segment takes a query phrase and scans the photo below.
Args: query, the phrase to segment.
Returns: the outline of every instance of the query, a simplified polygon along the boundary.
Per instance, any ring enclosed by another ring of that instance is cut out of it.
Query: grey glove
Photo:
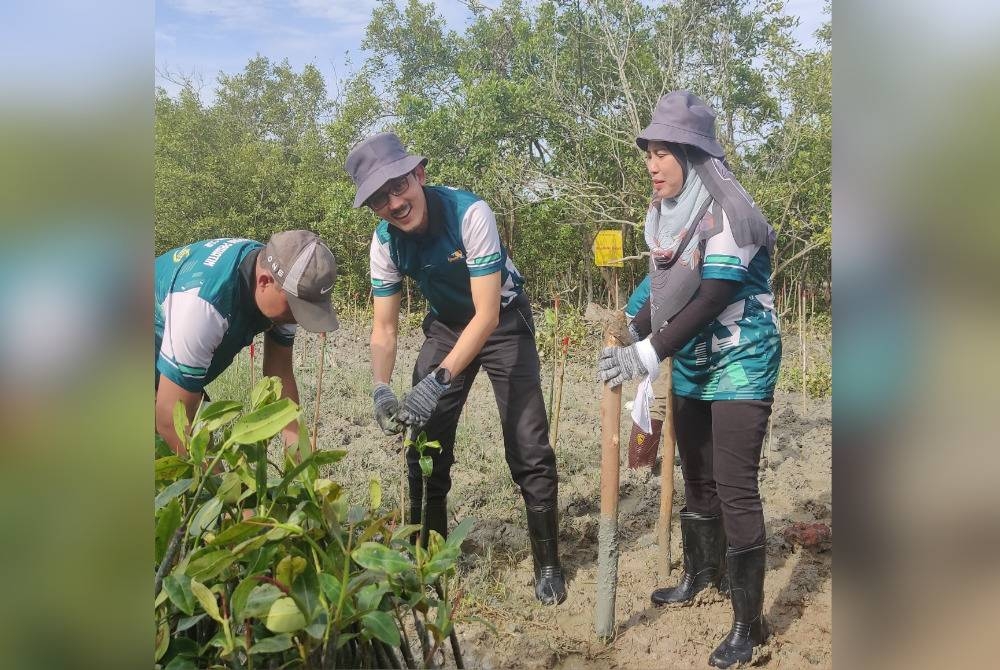
[[[400,433],[404,428],[392,417],[399,409],[399,403],[396,396],[391,387],[384,383],[378,383],[375,387],[372,393],[374,405],[374,417],[385,435]]]
[[[401,410],[396,414],[395,419],[404,425],[419,427],[425,425],[430,418],[440,398],[451,384],[442,384],[436,380],[433,371],[412,388],[410,392],[405,396]]]
[[[612,388],[619,386],[624,381],[651,374],[655,377],[658,371],[658,360],[651,344],[647,340],[643,340],[627,347],[603,347],[598,359],[598,378]]]

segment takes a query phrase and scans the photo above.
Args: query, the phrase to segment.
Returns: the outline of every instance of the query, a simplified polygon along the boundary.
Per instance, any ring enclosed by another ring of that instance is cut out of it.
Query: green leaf
[[[218,490],[215,496],[227,503],[234,504],[239,500],[241,493],[242,482],[238,473],[230,471],[224,474]]]
[[[171,602],[182,612],[190,616],[194,613],[195,603],[195,598],[190,586],[191,580],[188,575],[181,573],[168,575],[163,582],[163,588],[166,592]]]
[[[186,491],[191,485],[193,478],[186,478],[174,482],[162,490],[156,497],[154,501],[154,512],[157,511],[166,504]]]
[[[171,455],[157,459],[154,463],[155,481],[172,481],[185,474],[189,473],[191,469],[191,464],[175,455]]]
[[[186,407],[182,401],[178,400],[173,409],[173,420],[175,431],[183,445],[187,446],[188,442],[187,428],[189,424]]]
[[[155,647],[154,660],[158,662],[166,652],[170,643],[170,626],[168,621],[164,619],[157,628],[155,638]]]
[[[294,580],[291,595],[300,609],[306,616],[307,623],[311,623],[321,608],[320,595],[321,588],[315,570],[308,569]]]
[[[379,571],[391,576],[401,573],[412,567],[410,561],[398,551],[374,542],[365,542],[353,551],[351,555],[354,561],[366,569]]]
[[[260,583],[253,575],[242,580],[233,591],[230,601],[230,610],[234,621],[241,622],[246,618],[243,614],[249,595]]]
[[[401,542],[405,543],[409,545],[411,535],[420,531],[421,527],[419,524],[406,524],[396,528],[391,537],[391,543],[395,544]]]
[[[275,653],[285,651],[293,646],[291,635],[286,633],[259,640],[249,650],[249,654],[268,653]]]
[[[216,430],[237,417],[243,408],[240,402],[229,400],[223,400],[204,404],[195,420],[204,424],[204,429],[210,432]]]
[[[324,637],[329,618],[326,611],[320,608],[317,612],[314,622],[304,628],[308,635],[317,640],[322,640]]]
[[[264,376],[258,381],[250,392],[250,402],[253,409],[259,408],[264,404],[277,399],[280,395],[280,382],[276,390],[275,385],[277,378]]]
[[[325,573],[319,574],[320,585],[323,592],[330,604],[335,609],[339,601],[342,588],[341,581],[336,578],[332,575]]]
[[[189,534],[193,537],[198,535],[215,523],[221,513],[223,502],[217,498],[213,497],[203,505],[195,514],[189,526]]]
[[[158,564],[162,561],[168,544],[181,523],[181,510],[179,500],[172,500],[156,514],[156,523],[154,541],[154,562]]]
[[[257,586],[251,590],[246,600],[245,606],[241,609],[240,619],[257,618],[262,618],[267,615],[275,601],[284,595],[282,591],[271,583],[264,583]]]
[[[471,518],[466,518],[455,527],[449,534],[447,541],[447,545],[457,547],[461,546],[474,524],[474,520]]]
[[[306,619],[292,598],[288,597],[283,597],[276,600],[272,605],[267,615],[265,623],[266,628],[275,633],[290,633],[302,629],[306,623]]]
[[[372,478],[369,483],[369,501],[370,509],[375,510],[381,506],[382,498],[382,490],[379,480]]]
[[[194,580],[209,580],[215,578],[227,568],[235,562],[236,556],[229,550],[223,549],[209,552],[192,559],[187,568],[186,573]]]
[[[432,474],[433,468],[433,463],[432,458],[428,455],[421,455],[418,462],[422,473],[424,477],[428,477]]]
[[[288,471],[279,483],[274,489],[272,495],[275,500],[282,495],[284,491],[295,478],[304,470],[312,465],[321,465],[338,461],[346,454],[346,450],[322,450],[314,453],[307,459],[303,461],[294,468]]]
[[[366,631],[379,640],[394,647],[400,645],[400,635],[396,625],[389,613],[381,611],[366,612],[362,617],[362,621]]]
[[[192,627],[208,615],[204,613],[203,613],[192,616],[184,617],[178,620],[175,630],[176,633],[184,632]]]
[[[306,559],[300,556],[292,556],[288,555],[280,560],[275,570],[275,578],[281,583],[289,587],[291,587],[296,577],[304,571],[306,566]]]
[[[212,618],[221,624],[224,621],[220,614],[215,595],[205,586],[199,581],[192,579],[190,583],[190,587],[192,592],[205,612]]]
[[[170,663],[165,666],[164,670],[198,670],[198,666],[192,658],[188,656],[182,656],[178,655],[173,658]]]
[[[284,398],[276,402],[265,406],[240,418],[233,426],[229,441],[236,444],[251,444],[270,439],[277,434],[289,423],[299,416],[300,409],[290,398]]]
[[[189,448],[191,458],[193,463],[202,463],[205,459],[209,442],[212,434],[207,430],[203,428],[195,433],[191,438]]]
[[[214,538],[210,544],[217,546],[225,546],[242,542],[247,539],[256,535],[261,534],[269,528],[263,523],[267,520],[262,517],[252,517],[254,518],[244,520],[227,528],[221,532]]]
[[[332,464],[340,461],[347,454],[347,450],[327,450],[319,450],[313,454],[312,459],[317,466],[322,466]]]
[[[358,609],[362,611],[374,610],[378,608],[383,596],[388,589],[388,585],[384,582],[376,584],[370,584],[360,589],[357,595]]]

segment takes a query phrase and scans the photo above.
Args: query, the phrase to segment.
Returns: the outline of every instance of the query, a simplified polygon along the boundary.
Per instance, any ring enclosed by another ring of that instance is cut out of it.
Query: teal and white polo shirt
[[[157,378],[161,374],[188,391],[199,392],[227,368],[240,350],[251,343],[255,335],[265,331],[278,344],[292,347],[296,325],[274,325],[261,313],[254,300],[253,286],[254,270],[257,254],[264,245],[254,240],[224,238],[197,242],[168,251],[155,260],[154,334]]]
[[[422,235],[407,235],[382,219],[377,226],[370,246],[370,270],[373,292],[376,297],[385,297],[400,292],[403,275],[414,278],[438,319],[451,325],[466,325],[475,313],[471,291],[470,278],[501,272],[501,309],[522,293],[523,280],[501,242],[494,214],[487,203],[472,193],[448,187],[432,186],[423,188],[427,198],[429,229]]]
[[[770,283],[771,261],[767,248],[757,245],[737,246],[727,218],[723,212],[723,230],[703,242],[702,278],[728,280],[740,283],[735,299],[717,318],[677,352],[673,360],[673,391],[680,396],[708,400],[765,399],[773,396],[781,357],[781,341]]]

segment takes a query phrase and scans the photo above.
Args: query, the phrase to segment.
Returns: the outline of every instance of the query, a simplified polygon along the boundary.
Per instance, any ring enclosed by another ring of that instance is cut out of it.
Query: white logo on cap
[[[333,286],[333,284],[325,289],[322,289],[321,287],[320,292],[321,294],[325,294],[332,290]]]

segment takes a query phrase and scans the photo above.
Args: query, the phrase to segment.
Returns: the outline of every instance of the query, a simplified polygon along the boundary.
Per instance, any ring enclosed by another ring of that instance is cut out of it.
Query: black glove
[[[399,433],[403,430],[403,426],[399,425],[393,416],[399,409],[399,403],[391,387],[384,383],[380,383],[375,386],[372,394],[374,406],[374,416],[383,433],[387,435]]]
[[[418,427],[425,425],[430,418],[440,398],[451,385],[438,382],[433,371],[418,383],[412,389],[404,398],[402,408],[395,417],[397,421],[406,425]]]

